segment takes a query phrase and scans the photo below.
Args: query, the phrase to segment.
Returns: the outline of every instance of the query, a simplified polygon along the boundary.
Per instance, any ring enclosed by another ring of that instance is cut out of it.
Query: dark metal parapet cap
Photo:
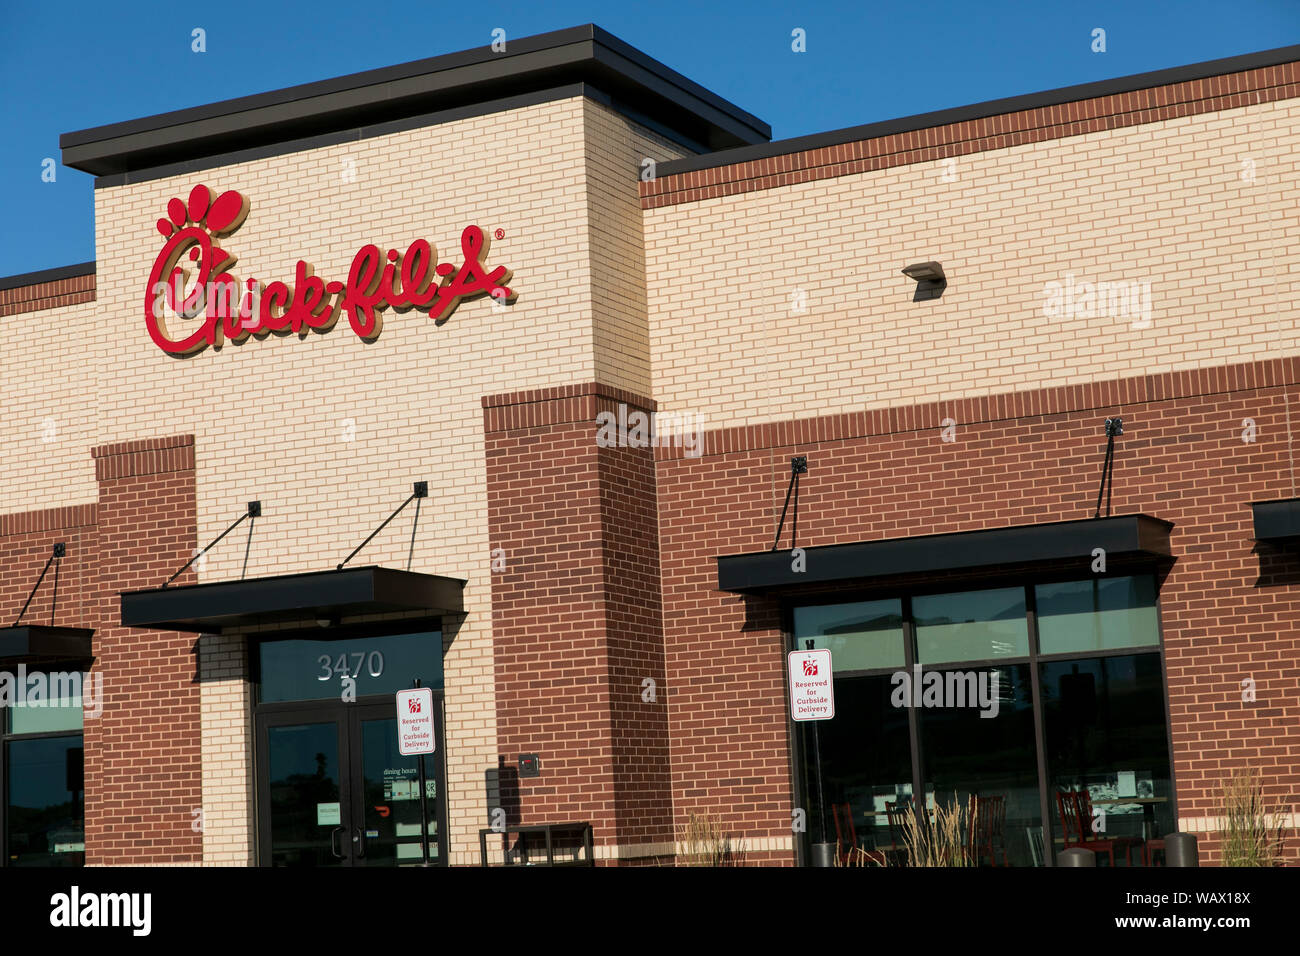
[[[573,96],[590,87],[609,97],[617,110],[657,126],[696,149],[709,150],[766,142],[772,135],[768,124],[591,23],[535,36],[509,39],[504,50],[487,46],[297,86],[63,134],[60,141],[63,165],[100,176],[122,176],[166,165],[191,163],[196,171],[228,163],[217,161],[233,152],[255,150],[264,155],[317,145],[323,140],[339,142],[430,124],[438,113],[472,115],[530,105],[546,92],[566,87]]]

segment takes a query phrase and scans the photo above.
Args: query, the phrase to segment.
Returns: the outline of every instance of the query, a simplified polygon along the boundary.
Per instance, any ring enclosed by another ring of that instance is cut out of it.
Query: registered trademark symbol
[[[504,239],[505,233],[503,229],[498,228],[495,231],[494,235],[497,240]]]

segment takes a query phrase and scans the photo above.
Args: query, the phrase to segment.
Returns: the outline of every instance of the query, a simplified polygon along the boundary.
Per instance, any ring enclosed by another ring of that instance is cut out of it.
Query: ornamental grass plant
[[[746,852],[742,841],[733,844],[732,838],[723,828],[718,818],[691,812],[687,824],[678,828],[678,842],[684,849],[679,856],[680,866],[731,867],[744,865]]]
[[[1259,774],[1253,769],[1235,771],[1223,784],[1220,799],[1222,826],[1220,833],[1222,844],[1222,865],[1230,867],[1268,867],[1280,865],[1283,846],[1283,830],[1282,815],[1279,808],[1268,806]]]
[[[936,802],[932,824],[924,815],[918,819],[914,802],[909,803],[903,822],[902,840],[905,850],[903,865],[913,867],[970,867],[975,865],[964,843],[976,813],[974,800],[960,801],[954,791],[952,804]]]

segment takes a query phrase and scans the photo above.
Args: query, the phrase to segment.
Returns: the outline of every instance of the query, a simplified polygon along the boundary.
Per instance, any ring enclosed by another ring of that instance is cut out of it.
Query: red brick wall
[[[651,448],[598,448],[601,516],[604,533],[602,563],[610,690],[617,837],[620,845],[671,842],[673,838],[669,754],[668,713],[671,688],[665,687],[656,496],[655,465]],[[594,410],[618,413],[618,402],[601,397]],[[628,403],[629,409],[653,410],[653,404],[643,399]]]
[[[63,542],[67,544],[66,556],[58,563],[58,595],[54,624],[68,627],[95,627],[97,572],[96,505],[90,504],[0,516],[0,566],[6,570],[0,580],[0,627],[8,627],[13,623],[50,557],[55,543]],[[21,623],[48,625],[51,621],[55,569],[52,565]]]
[[[0,317],[35,311],[62,306],[80,304],[95,301],[96,275],[92,272],[87,275],[75,276],[63,279],[0,290]]]
[[[193,810],[201,806],[200,719],[195,635],[120,627],[119,592],[159,586],[190,557],[196,545],[196,510],[193,435],[104,446],[93,450],[99,484],[99,599],[95,639],[96,665],[103,673],[105,701],[101,718],[86,721],[86,837],[88,865],[171,864],[202,861],[201,834],[193,829]],[[194,573],[188,570],[175,584],[196,583]]]
[[[514,766],[518,753],[539,752],[542,776],[519,780],[519,815],[522,823],[591,820],[598,845],[671,841],[666,725],[659,600],[653,461],[650,449],[600,449],[596,443],[596,415],[623,402],[640,409],[650,408],[645,399],[592,384],[484,398],[490,546],[504,549],[506,569],[493,575],[493,618],[499,752],[507,768]],[[642,701],[642,679],[655,680],[656,701]]]
[[[194,636],[121,628],[119,592],[158,585],[187,560],[195,546],[196,526],[193,441],[192,435],[94,448],[99,491],[99,503],[0,516],[0,561],[8,569],[0,585],[0,622],[12,623],[57,541],[67,542],[67,554],[60,564],[56,624],[94,628],[94,671],[103,676],[103,713],[84,720],[87,864],[183,863],[201,861],[201,835],[192,829],[192,810],[200,806],[200,726]],[[49,624],[53,586],[52,568],[22,621]],[[176,583],[194,583],[192,571]]]
[[[717,592],[715,556],[770,549],[794,453],[809,456],[809,473],[802,478],[798,544],[808,546],[1081,518],[1092,515],[1105,447],[1102,421],[1120,413],[1126,433],[1117,440],[1113,505],[1115,514],[1143,512],[1175,522],[1171,543],[1177,558],[1159,597],[1168,670],[1178,808],[1181,817],[1218,816],[1217,788],[1233,767],[1258,766],[1274,799],[1300,804],[1300,688],[1295,678],[1300,657],[1300,561],[1290,552],[1255,554],[1250,502],[1295,495],[1284,393],[1299,411],[1295,361],[1288,360],[945,404],[939,403],[709,434],[704,458],[688,459],[677,449],[659,449],[657,474],[667,678],[672,689],[670,723],[674,812],[679,825],[692,810],[718,814],[732,830],[760,836],[788,836],[792,801],[783,677],[783,641],[775,602]],[[938,422],[949,415],[957,421],[957,442],[941,442]],[[1254,678],[1259,702],[1243,704],[1239,682]],[[1243,418],[1257,422],[1257,442],[1241,441]],[[1204,839],[1209,863],[1215,861],[1214,842]],[[1288,859],[1300,860],[1294,833]]]

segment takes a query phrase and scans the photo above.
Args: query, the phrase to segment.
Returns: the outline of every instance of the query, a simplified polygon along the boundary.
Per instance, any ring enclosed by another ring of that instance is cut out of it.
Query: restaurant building
[[[996,862],[1050,866],[1067,830],[1057,794],[1087,793],[1103,862],[1158,862],[1158,836],[1196,832],[1205,863],[1218,861],[1219,790],[1235,769],[1256,768],[1285,817],[1292,864],[1300,773],[1300,537],[1294,434],[1299,405],[1300,46],[775,142],[766,123],[595,27],[586,27],[64,135],[62,164],[95,176],[96,261],[0,281],[0,609],[2,865],[388,865],[422,860],[419,759],[398,753],[394,692],[419,681],[434,692],[437,752],[423,758],[431,861],[459,865],[544,859],[534,825],[586,823],[599,864],[680,863],[691,815],[713,818],[755,864],[805,864],[819,841],[889,848],[888,806],[979,795],[1005,816]],[[835,716],[792,722],[787,653],[830,649]],[[561,860],[584,859],[586,832],[552,831]]]

